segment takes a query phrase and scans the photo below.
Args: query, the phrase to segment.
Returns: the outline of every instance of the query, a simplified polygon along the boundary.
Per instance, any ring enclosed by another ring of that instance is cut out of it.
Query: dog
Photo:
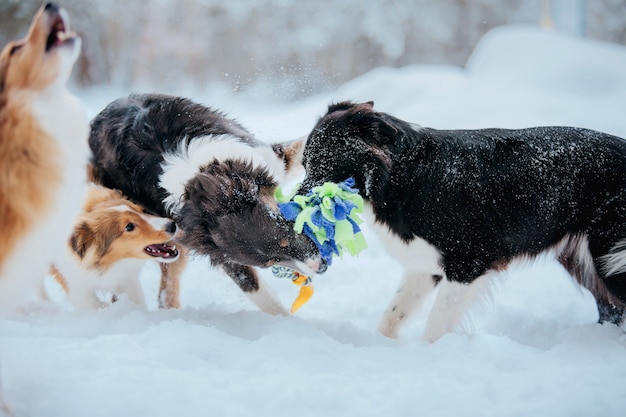
[[[2,220],[0,246],[0,310],[6,314],[27,301],[29,294],[36,295],[40,283],[44,278],[52,260],[63,245],[71,230],[73,220],[80,210],[81,199],[86,181],[85,169],[89,156],[87,142],[89,125],[86,113],[79,100],[65,88],[80,50],[81,39],[70,29],[67,13],[52,2],[39,9],[25,38],[8,44],[0,55],[0,216]]]
[[[626,297],[626,143],[624,139],[596,131],[569,127],[541,127],[517,130],[492,129],[472,130],[439,130],[418,126],[373,109],[373,103],[340,102],[329,106],[327,113],[320,118],[308,137],[303,152],[303,163],[306,173],[298,193],[304,194],[313,187],[328,181],[339,182],[351,176],[365,201],[370,223],[388,250],[405,268],[404,282],[381,320],[379,330],[386,336],[397,338],[400,324],[423,305],[425,299],[444,278],[427,321],[423,338],[432,342],[451,330],[468,330],[471,318],[467,313],[493,300],[494,277],[514,260],[531,259],[542,253],[552,253],[581,286],[588,289],[596,299],[600,321],[620,324],[624,321]]]
[[[106,306],[111,300],[98,297],[98,291],[106,291],[112,293],[115,300],[121,294],[126,294],[131,302],[146,307],[145,297],[139,278],[140,270],[148,260],[153,260],[164,265],[182,262],[183,268],[186,261],[172,241],[176,231],[176,225],[171,220],[143,213],[143,208],[124,197],[121,192],[94,184],[89,186],[82,212],[77,219],[64,256],[60,256],[52,269],[52,274],[65,291],[70,302],[76,309],[91,309]],[[160,298],[162,303],[167,302],[169,306],[179,306],[177,286],[170,288],[170,294],[163,291]],[[178,275],[167,277],[178,282]],[[175,269],[178,273],[183,272],[179,265]]]
[[[89,144],[93,154],[92,162],[99,182],[108,187],[118,189],[151,212],[174,219],[181,231],[179,242],[194,253],[209,256],[211,263],[220,266],[261,310],[273,314],[287,315],[287,311],[260,280],[253,267],[268,267],[276,264],[290,267],[308,275],[325,271],[326,265],[312,240],[295,232],[292,224],[281,215],[273,194],[278,183],[286,177],[287,172],[299,172],[303,140],[280,144],[268,145],[256,139],[237,122],[216,111],[185,98],[159,94],[135,94],[112,102],[92,120]]]

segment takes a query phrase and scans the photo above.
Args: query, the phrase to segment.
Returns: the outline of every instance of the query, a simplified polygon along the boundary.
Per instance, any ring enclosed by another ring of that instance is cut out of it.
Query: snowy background
[[[623,416],[626,409],[626,334],[615,326],[596,324],[597,314],[592,296],[579,289],[552,258],[518,266],[503,275],[500,294],[474,335],[448,334],[432,345],[419,340],[427,317],[423,313],[405,327],[398,341],[387,339],[374,331],[399,282],[402,269],[386,255],[379,242],[364,228],[369,248],[357,257],[337,260],[325,275],[314,278],[315,295],[294,317],[273,317],[259,312],[225,275],[208,267],[205,259],[194,259],[182,278],[182,310],[164,311],[156,310],[157,267],[148,263],[142,277],[152,307],[147,312],[123,300],[108,309],[78,314],[66,311],[62,303],[0,321],[0,372],[2,395],[17,416],[279,416]],[[332,100],[375,100],[377,109],[423,125],[441,128],[522,127],[559,124],[593,128],[626,137],[626,47],[564,35],[527,26],[510,26],[493,30],[481,39],[465,65],[418,65],[376,68],[329,91],[295,101],[265,100],[259,90],[234,93],[231,84],[199,90],[182,85],[172,91],[228,112],[262,139],[269,141],[297,138],[307,133]],[[112,99],[130,92],[117,85],[79,90],[91,117]],[[263,276],[288,306],[295,297],[298,288],[263,271]]]

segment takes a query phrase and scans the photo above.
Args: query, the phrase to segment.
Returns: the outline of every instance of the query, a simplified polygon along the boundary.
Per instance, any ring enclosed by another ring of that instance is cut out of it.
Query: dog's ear
[[[76,226],[73,233],[70,238],[70,246],[73,251],[82,259],[84,258],[89,248],[93,243],[95,236],[94,232],[87,223],[83,222]]]
[[[379,116],[376,122],[376,129],[377,133],[376,138],[379,144],[386,144],[394,141],[398,133],[398,129],[388,122]]]
[[[274,152],[283,162],[287,176],[291,177],[299,175],[304,172],[304,168],[302,164],[303,152],[306,141],[306,137],[303,137],[294,141],[277,143],[271,145]]]
[[[341,101],[343,102],[331,103],[328,107],[327,114],[333,113],[333,112],[349,110],[357,105],[356,103],[349,101]]]
[[[202,205],[202,210],[212,215],[223,215],[231,213],[240,212],[257,204],[259,200],[260,187],[268,185],[268,176],[249,167],[242,170],[237,169],[233,170],[228,167],[214,165],[198,175],[187,185],[185,199],[190,200],[187,196],[195,195],[194,199]],[[244,164],[248,167],[248,163],[237,162],[233,164]]]
[[[88,223],[83,221],[76,226],[72,235],[70,238],[70,246],[75,253],[83,260],[90,248],[95,248],[99,251],[97,253],[100,258],[104,256],[108,251],[113,241],[122,233],[116,230],[117,224],[105,225],[104,227],[116,228],[111,230],[93,229]]]
[[[339,111],[343,111],[352,110],[356,111],[363,110],[373,111],[374,101],[371,100],[363,103],[356,103],[349,101],[345,101],[329,104],[327,114]]]

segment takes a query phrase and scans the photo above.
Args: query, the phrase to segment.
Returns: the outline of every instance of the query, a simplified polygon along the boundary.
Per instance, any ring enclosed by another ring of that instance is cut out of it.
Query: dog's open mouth
[[[145,247],[144,252],[149,255],[156,258],[162,258],[165,260],[175,260],[179,256],[179,252],[175,246],[163,243],[158,244],[153,244]]]
[[[46,52],[50,51],[53,48],[61,45],[67,42],[72,42],[77,34],[69,30],[69,24],[66,24],[61,14],[57,14],[54,18],[51,28],[51,30],[46,42]]]

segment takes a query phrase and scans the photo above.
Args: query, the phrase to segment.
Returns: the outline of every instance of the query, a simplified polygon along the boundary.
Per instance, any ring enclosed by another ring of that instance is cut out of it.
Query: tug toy
[[[343,256],[345,251],[354,256],[367,247],[366,243],[359,226],[363,222],[357,214],[363,212],[363,200],[354,187],[354,180],[350,178],[342,182],[338,183],[328,182],[314,188],[306,195],[285,196],[279,187],[274,195],[279,203],[279,208],[282,214],[287,220],[294,221],[294,230],[299,233],[303,233],[313,240],[317,247],[323,260],[331,266],[333,255]],[[297,311],[313,295],[313,288],[311,284],[311,278],[285,267],[273,267],[272,271],[276,277],[291,278],[293,282],[301,287],[300,292],[292,306],[291,313]]]
[[[279,278],[290,278],[294,284],[300,286],[300,289],[298,295],[292,304],[290,312],[293,314],[312,297],[314,290],[311,284],[311,278],[285,266],[279,266],[275,265],[271,268],[273,275]]]

